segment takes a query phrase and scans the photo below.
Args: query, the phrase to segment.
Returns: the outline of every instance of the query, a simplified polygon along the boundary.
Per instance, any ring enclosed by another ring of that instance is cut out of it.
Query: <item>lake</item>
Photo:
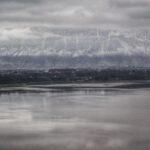
[[[0,88],[0,149],[3,150],[150,150],[150,92],[149,88],[127,88],[119,88],[120,83],[117,83],[118,88],[114,88],[115,83],[108,83],[104,84],[78,84],[44,85],[6,86]],[[124,83],[120,84],[124,86]]]

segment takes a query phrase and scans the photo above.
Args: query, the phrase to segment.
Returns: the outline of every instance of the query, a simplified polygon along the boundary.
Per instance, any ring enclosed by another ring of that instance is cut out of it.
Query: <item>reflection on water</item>
[[[84,150],[150,150],[150,122],[149,118],[150,114],[150,96],[149,89],[134,89],[130,90],[126,89],[98,88],[72,88],[72,89],[63,87],[55,89],[48,90],[48,87],[42,86],[39,92],[33,88],[30,92],[17,92],[1,93],[0,98],[0,149],[7,150]]]

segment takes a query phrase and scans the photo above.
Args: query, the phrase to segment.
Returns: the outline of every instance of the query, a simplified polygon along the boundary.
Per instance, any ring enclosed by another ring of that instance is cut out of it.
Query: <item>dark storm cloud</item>
[[[69,25],[78,26],[102,26],[115,27],[119,28],[126,27],[128,28],[133,26],[138,27],[149,26],[150,18],[149,12],[150,8],[150,0],[0,0],[0,22],[8,25],[6,26],[10,26],[15,23],[17,27],[22,24],[35,25],[40,25],[43,23],[47,25],[64,25],[71,26]]]

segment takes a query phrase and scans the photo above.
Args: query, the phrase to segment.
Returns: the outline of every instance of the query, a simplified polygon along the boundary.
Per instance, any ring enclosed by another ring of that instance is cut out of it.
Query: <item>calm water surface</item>
[[[81,89],[79,85],[69,87],[65,86],[49,87],[44,85],[39,87],[24,87],[19,91],[20,87],[1,88],[0,97],[0,150],[150,150],[150,90],[142,88],[136,89],[130,89],[108,88],[102,87],[104,88],[95,88],[93,84],[90,89],[89,85]]]

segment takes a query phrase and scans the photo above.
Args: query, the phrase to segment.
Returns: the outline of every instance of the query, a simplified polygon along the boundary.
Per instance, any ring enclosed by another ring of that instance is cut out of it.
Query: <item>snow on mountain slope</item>
[[[3,38],[0,38],[0,69],[8,69],[12,68],[14,69],[35,68],[33,69],[40,68],[46,69],[49,68],[66,68],[70,67],[77,68],[91,68],[112,67],[122,66],[137,67],[150,67],[150,35],[149,30],[139,30],[141,31],[133,30],[122,31],[116,30],[101,30],[98,28],[80,29],[82,28],[39,28],[35,28],[13,31],[9,29],[10,33],[5,31],[3,34]],[[12,35],[16,33],[15,37]],[[2,34],[0,29],[1,36]]]

